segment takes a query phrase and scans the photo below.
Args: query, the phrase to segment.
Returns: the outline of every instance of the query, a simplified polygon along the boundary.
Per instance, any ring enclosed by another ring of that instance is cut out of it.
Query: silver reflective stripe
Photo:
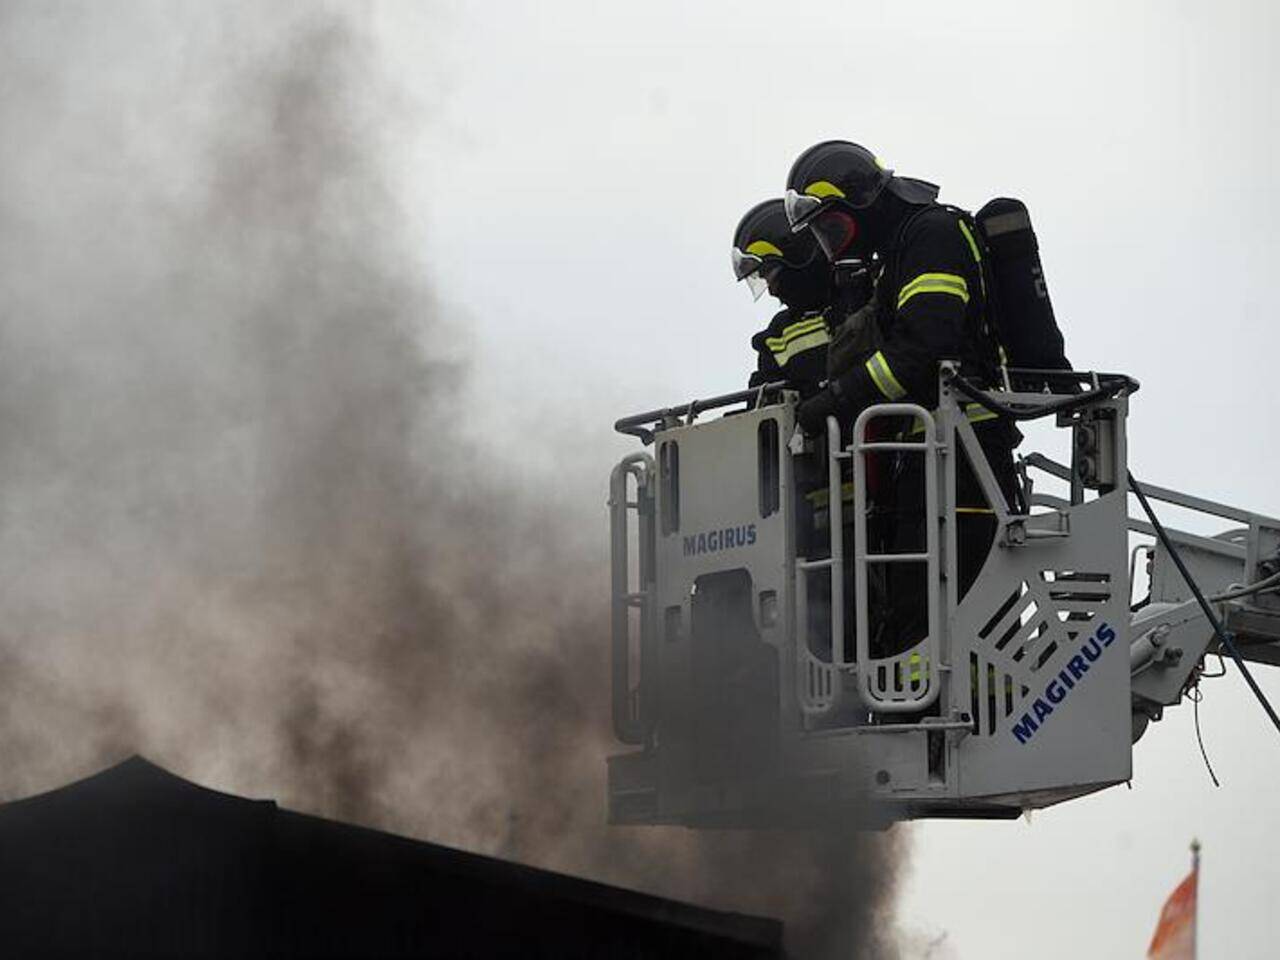
[[[994,216],[983,221],[983,229],[988,237],[996,236],[1022,229],[1030,229],[1031,225],[1028,211],[1020,210]]]

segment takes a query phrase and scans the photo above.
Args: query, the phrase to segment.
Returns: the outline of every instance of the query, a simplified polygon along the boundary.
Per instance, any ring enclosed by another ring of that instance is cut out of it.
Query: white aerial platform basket
[[[609,758],[610,817],[614,822],[701,825],[768,825],[853,819],[940,816],[1007,818],[1130,779],[1138,695],[1131,695],[1131,628],[1125,424],[1133,381],[1123,376],[1077,373],[1036,374],[1033,387],[979,393],[944,363],[937,409],[893,403],[867,409],[844,435],[832,417],[825,445],[800,441],[795,428],[795,395],[775,386],[625,418],[617,426],[655,448],[620,462],[612,481],[614,717],[618,739],[638,749]],[[964,409],[974,399],[1007,416],[1051,416],[1072,435],[1073,464],[1051,468],[1071,484],[1069,498],[1033,497],[1024,474],[1023,505],[1007,503]],[[925,537],[921,549],[896,553],[868,548],[867,456],[923,457]],[[887,652],[873,644],[877,614],[870,603],[872,571],[891,564],[919,564],[926,634],[904,649]],[[966,457],[995,515],[996,537],[979,575],[963,598],[958,595],[956,479],[958,457]],[[1149,671],[1147,716],[1182,691],[1173,663],[1167,677]],[[805,512],[817,486],[825,498],[826,532],[818,539]],[[867,431],[877,421],[915,424],[897,434]],[[700,413],[741,405],[718,418],[698,421]]]

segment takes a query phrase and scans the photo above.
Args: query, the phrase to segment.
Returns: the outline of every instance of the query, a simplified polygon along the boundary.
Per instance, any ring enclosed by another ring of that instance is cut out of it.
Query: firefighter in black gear
[[[832,263],[851,256],[878,257],[877,321],[882,337],[880,347],[866,359],[833,377],[825,388],[801,404],[797,415],[806,433],[822,432],[827,416],[835,414],[846,428],[863,408],[876,403],[903,401],[936,407],[938,366],[943,359],[958,360],[969,377],[992,384],[999,364],[998,349],[985,315],[985,286],[981,247],[962,214],[935,201],[939,188],[927,182],[896,176],[863,147],[846,141],[826,141],[806,150],[795,162],[788,177],[785,207],[793,229],[810,231]],[[965,456],[959,457],[956,490],[960,593],[966,592],[981,569],[995,532],[995,517]],[[895,521],[894,540],[905,546],[923,543],[923,457],[908,455],[898,457],[895,482],[888,485]],[[1019,438],[1014,427],[973,404],[966,411],[1008,502],[1013,505],[1016,487],[1012,450]],[[893,571],[890,604],[898,640],[914,643],[924,635],[919,613],[924,570]],[[904,583],[914,575],[918,585]]]
[[[736,279],[746,282],[757,300],[767,291],[785,305],[751,341],[757,355],[757,368],[748,380],[751,387],[784,381],[805,399],[818,395],[830,376],[829,353],[834,331],[840,333],[840,317],[870,298],[870,281],[863,287],[854,282],[840,282],[809,231],[793,231],[782,198],[757,203],[739,222],[733,237],[732,263]],[[806,557],[825,550],[829,538],[828,492],[825,455],[820,449],[793,459],[794,480],[797,491],[797,549]],[[810,616],[819,620],[824,616],[823,591],[829,591],[829,581],[818,581],[811,588]],[[852,570],[850,566],[845,596],[852,597]],[[852,485],[847,483],[842,496],[852,503]],[[830,628],[817,624],[812,629],[817,635]]]
[[[831,336],[824,310],[832,300],[832,272],[811,234],[793,231],[786,215],[782,198],[757,203],[741,220],[733,235],[732,264],[736,278],[747,283],[757,301],[767,290],[785,306],[772,319],[768,327],[751,338],[757,354],[757,370],[751,375],[749,386],[785,380],[805,398],[816,395],[827,376],[827,351]]]

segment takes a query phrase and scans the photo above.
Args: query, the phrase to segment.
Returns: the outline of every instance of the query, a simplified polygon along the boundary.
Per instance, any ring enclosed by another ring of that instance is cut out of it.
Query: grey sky
[[[740,386],[751,363],[747,339],[769,316],[731,281],[727,240],[739,215],[759,199],[779,193],[793,156],[819,138],[845,137],[866,143],[898,171],[940,181],[945,199],[971,208],[1005,192],[1025,199],[1035,216],[1055,304],[1076,365],[1130,372],[1143,382],[1131,418],[1131,462],[1138,476],[1265,512],[1280,513],[1275,388],[1280,335],[1271,315],[1277,257],[1277,8],[1264,2],[884,3],[521,3],[454,5],[443,22],[384,13],[389,49],[411,81],[421,71],[420,43],[442,41],[422,80],[436,120],[406,151],[408,188],[423,206],[424,263],[484,349],[479,376],[492,423],[541,423],[534,445],[566,450],[602,435],[616,415]],[[904,929],[949,935],[936,957],[1141,957],[1163,898],[1188,868],[1191,836],[1204,841],[1201,944],[1203,957],[1272,957],[1280,925],[1271,904],[1280,878],[1280,842],[1268,816],[1280,791],[1280,742],[1233,672],[1208,685],[1200,719],[1223,789],[1213,790],[1195,749],[1190,705],[1172,711],[1135,748],[1135,784],[1006,825],[933,824],[916,827],[913,873],[900,904]],[[1280,702],[1280,671],[1263,671],[1265,689]],[[607,462],[589,461],[602,480]]]

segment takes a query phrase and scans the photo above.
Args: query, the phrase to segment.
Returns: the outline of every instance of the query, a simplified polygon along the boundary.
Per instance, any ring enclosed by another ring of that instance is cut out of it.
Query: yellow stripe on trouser
[[[979,670],[971,668],[970,672],[971,678],[971,692],[975,697],[978,693],[979,677]],[[1012,694],[1014,689],[1012,676],[1008,674],[1004,674],[1004,689],[1007,694]],[[990,695],[994,696],[995,690],[992,688],[988,691]]]
[[[971,424],[989,421],[998,418],[997,414],[976,403],[966,404],[965,410],[966,418]],[[912,428],[906,436],[914,436],[923,432],[924,427],[922,422],[917,417],[913,422]]]
[[[882,351],[877,351],[872,357],[865,362],[865,367],[878,390],[890,401],[896,401],[906,395],[906,391],[894,375]]]
[[[978,423],[996,419],[998,415],[977,403],[970,403],[965,406],[966,419],[971,423]],[[977,515],[993,515],[995,511],[986,507],[956,507],[954,511],[958,514]],[[913,437],[923,433],[924,426],[918,418],[913,421],[913,427],[905,436]]]
[[[922,666],[927,665],[927,659],[923,659],[919,653],[912,653],[908,658],[908,682],[910,686],[918,688],[921,684],[923,679]],[[901,662],[894,664],[894,673],[895,685],[901,685]]]
[[[927,293],[942,293],[958,297],[967,305],[970,298],[966,281],[962,276],[943,273],[926,273],[918,276],[902,288],[899,293],[897,304],[899,311],[915,295]]]
[[[805,493],[805,497],[814,508],[822,508],[828,505],[830,498],[828,489],[822,488]],[[841,499],[845,502],[853,502],[854,486],[852,482],[842,483],[841,492]]]

